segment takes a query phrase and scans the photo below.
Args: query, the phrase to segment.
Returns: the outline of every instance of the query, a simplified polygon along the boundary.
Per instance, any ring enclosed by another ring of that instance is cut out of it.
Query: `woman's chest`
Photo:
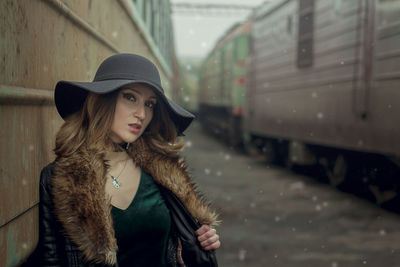
[[[131,160],[122,170],[122,171],[112,166],[106,176],[106,183],[105,190],[107,195],[111,197],[111,204],[119,209],[124,210],[129,207],[136,195],[138,191],[141,179],[141,169],[134,165]]]

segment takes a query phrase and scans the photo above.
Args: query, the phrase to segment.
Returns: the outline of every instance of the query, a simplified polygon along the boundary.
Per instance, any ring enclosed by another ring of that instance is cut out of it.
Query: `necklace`
[[[110,174],[112,180],[113,186],[117,189],[121,187],[122,185],[122,183],[121,182],[117,180],[120,176],[125,168],[129,159],[129,158],[125,160],[125,164],[121,171],[120,172],[117,177],[114,177],[114,176]]]

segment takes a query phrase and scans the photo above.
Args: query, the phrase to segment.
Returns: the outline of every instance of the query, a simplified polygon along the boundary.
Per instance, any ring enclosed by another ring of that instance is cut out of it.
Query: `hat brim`
[[[111,92],[129,84],[136,83],[141,83],[146,84],[155,89],[157,94],[165,103],[170,113],[172,119],[178,131],[178,134],[182,135],[183,133],[193,120],[195,117],[193,114],[181,107],[165,96],[162,88],[148,81],[143,80],[112,79],[114,80],[108,80],[89,82],[59,81],[56,86],[54,93],[54,98],[57,110],[61,117],[64,119],[77,111],[82,107],[88,93],[89,92],[100,94],[105,94]]]

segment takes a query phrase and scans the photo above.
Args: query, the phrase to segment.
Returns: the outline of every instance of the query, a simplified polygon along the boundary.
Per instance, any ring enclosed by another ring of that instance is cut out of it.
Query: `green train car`
[[[236,146],[242,144],[242,120],[243,108],[246,90],[246,80],[245,80],[247,65],[247,59],[250,49],[250,38],[252,22],[249,20],[243,23],[234,25],[219,41],[202,64],[200,72],[199,109],[199,119],[204,129],[218,135],[223,137],[231,146]]]

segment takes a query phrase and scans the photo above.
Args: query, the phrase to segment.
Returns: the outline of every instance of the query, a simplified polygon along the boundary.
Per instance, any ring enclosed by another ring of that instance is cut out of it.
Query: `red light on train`
[[[245,78],[243,76],[240,76],[236,77],[236,84],[241,85],[243,85],[245,81]]]
[[[243,108],[240,106],[236,106],[238,107],[233,107],[232,113],[237,116],[242,116],[243,112]]]

